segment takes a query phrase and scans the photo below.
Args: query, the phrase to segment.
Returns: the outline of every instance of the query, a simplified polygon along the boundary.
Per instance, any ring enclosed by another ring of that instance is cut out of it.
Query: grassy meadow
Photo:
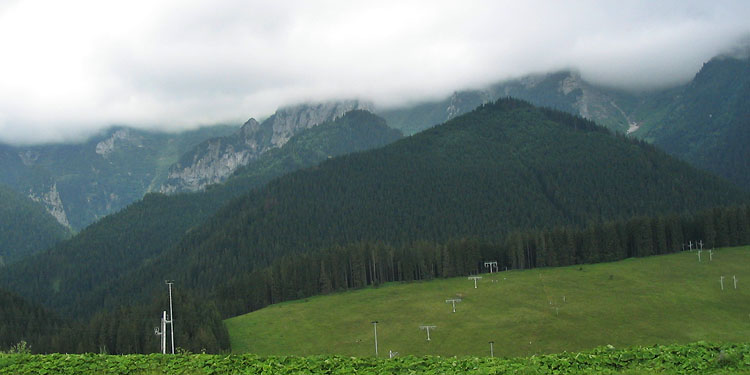
[[[473,282],[465,277],[410,283],[391,283],[379,287],[339,293],[278,304],[251,313],[226,320],[233,352],[266,355],[296,355],[337,354],[349,356],[374,356],[373,320],[377,320],[379,355],[387,357],[391,350],[401,355],[490,356],[490,341],[494,341],[494,355],[503,357],[586,350],[597,346],[610,345],[619,348],[628,346],[695,342],[701,340],[717,342],[747,342],[750,338],[750,246],[714,250],[711,262],[708,251],[702,251],[700,263],[696,251],[644,258],[633,258],[618,262],[482,274],[476,289]],[[419,325],[434,325],[429,342]],[[453,314],[448,298],[462,298]],[[733,275],[738,279],[737,290],[733,286]],[[725,276],[723,292],[719,280]]]

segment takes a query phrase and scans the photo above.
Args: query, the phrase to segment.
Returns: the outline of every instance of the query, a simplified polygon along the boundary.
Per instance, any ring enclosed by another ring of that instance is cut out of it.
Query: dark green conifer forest
[[[41,205],[17,193],[6,186],[0,184],[0,268],[42,251],[69,237],[71,234],[69,230],[57,222],[53,216],[47,213]]]
[[[750,185],[750,107],[750,59],[746,58],[741,59],[726,56],[715,58],[705,64],[692,82],[674,94],[672,102],[655,111],[647,107],[642,111],[651,114],[645,118],[644,131],[636,133],[669,153],[689,162],[698,167],[715,173],[746,188]]]

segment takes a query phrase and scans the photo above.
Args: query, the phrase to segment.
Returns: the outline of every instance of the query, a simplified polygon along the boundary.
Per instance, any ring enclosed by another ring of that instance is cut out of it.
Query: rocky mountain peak
[[[471,110],[481,104],[489,103],[492,99],[491,94],[486,90],[473,90],[471,91],[466,91],[454,92],[449,99],[449,103],[446,109],[446,115],[445,122]]]
[[[244,137],[247,137],[253,134],[258,131],[260,127],[260,123],[253,118],[251,118],[245,122],[242,126],[240,130],[240,134]]]
[[[281,147],[293,136],[301,131],[338,118],[355,109],[372,110],[372,104],[355,100],[317,103],[307,103],[279,108],[273,115],[261,123],[252,118],[247,121],[238,132],[230,136],[211,139],[200,144],[193,150],[182,156],[179,162],[170,167],[167,183],[162,186],[160,192],[167,193],[202,190],[209,184],[222,182],[238,168],[244,166],[270,149]]]
[[[268,121],[271,121],[271,126],[273,133],[271,140],[272,147],[279,147],[286,143],[292,136],[301,130],[309,128],[327,121],[332,121],[340,117],[351,110],[360,109],[372,111],[372,105],[367,103],[356,100],[343,101],[309,104],[304,104],[280,108]]]
[[[96,153],[104,157],[106,157],[116,149],[117,145],[126,142],[133,143],[138,145],[141,143],[141,139],[137,136],[132,133],[130,129],[119,129],[114,131],[111,136],[101,142],[97,143],[95,150]]]

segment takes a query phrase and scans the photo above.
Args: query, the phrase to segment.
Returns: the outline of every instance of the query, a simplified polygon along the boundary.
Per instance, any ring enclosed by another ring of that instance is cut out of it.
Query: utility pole
[[[452,308],[453,308],[452,312],[455,313],[456,311],[455,306],[456,308],[456,302],[460,302],[463,301],[459,298],[456,298],[452,299],[446,299],[445,302],[448,303],[452,303]]]
[[[498,264],[497,261],[486,261],[488,262],[484,262],[484,267],[486,268],[490,267],[489,268],[490,273],[493,273],[493,266],[496,272],[499,272],[498,268]]]
[[[482,279],[482,277],[480,276],[471,276],[467,278],[473,280],[474,280],[474,288],[477,288],[477,281],[478,279]]]
[[[375,355],[377,358],[378,354],[378,349],[377,330],[377,325],[378,321],[372,321],[371,323],[373,324],[374,328],[374,333],[375,351]]]
[[[169,291],[169,306],[170,310],[169,315],[169,319],[167,323],[169,323],[170,327],[171,334],[171,338],[172,354],[175,354],[174,337],[173,315],[172,302],[172,289],[173,281],[169,280],[164,281],[168,285]]]
[[[436,326],[432,325],[421,325],[420,328],[427,331],[427,341],[431,341],[430,334],[430,329],[436,329]]]
[[[491,357],[494,357],[494,341],[489,341],[490,347],[490,351]]]

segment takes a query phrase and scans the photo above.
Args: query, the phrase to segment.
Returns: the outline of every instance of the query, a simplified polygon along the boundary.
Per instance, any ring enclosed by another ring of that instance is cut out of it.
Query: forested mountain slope
[[[24,340],[33,352],[46,352],[52,350],[64,351],[67,347],[71,352],[76,344],[70,343],[65,347],[64,338],[69,332],[71,325],[43,308],[29,303],[13,293],[0,289],[0,351],[5,351]]]
[[[7,264],[12,263],[41,251],[70,236],[70,231],[59,223],[39,204],[5,186],[0,184],[0,270]]]
[[[666,151],[703,169],[711,171],[750,190],[750,113],[750,58],[740,59],[726,56],[714,58],[703,66],[692,82],[674,93],[663,109],[639,114],[644,117],[642,127],[635,134],[658,146]]]
[[[379,112],[393,127],[401,129],[407,134],[412,134],[463,114],[484,103],[508,96],[526,100],[536,105],[555,109],[582,116],[619,133],[627,133],[645,140],[699,168],[713,172],[742,187],[750,186],[750,148],[745,146],[750,142],[750,60],[746,57],[719,56],[709,60],[689,83],[668,89],[643,92],[630,92],[604,87],[588,82],[574,72],[565,71],[524,77],[499,83],[480,90],[458,91],[448,98]]]
[[[205,220],[224,204],[234,197],[266,183],[274,178],[301,168],[312,166],[330,157],[381,146],[401,138],[401,133],[386,126],[384,120],[368,112],[359,110],[350,112],[333,122],[325,123],[299,133],[278,149],[271,150],[235,173],[225,184],[213,185],[206,192],[169,195],[150,194],[120,212],[109,216],[87,228],[71,239],[46,252],[17,264],[0,275],[2,284],[26,297],[50,307],[67,311],[82,307],[81,300],[87,298],[97,300],[86,308],[88,315],[103,307],[97,296],[107,294],[107,284],[116,280],[128,271],[145,264],[174,245],[189,229]]]
[[[477,109],[442,125],[380,149],[332,159],[315,168],[299,171],[274,181],[262,189],[248,194],[225,207],[203,226],[194,229],[183,238],[178,246],[111,286],[98,300],[135,299],[161,278],[168,277],[187,287],[209,293],[232,277],[266,266],[280,256],[362,241],[395,245],[421,241],[444,241],[462,237],[497,238],[515,229],[564,225],[582,225],[591,221],[631,217],[635,215],[685,211],[745,201],[748,195],[727,182],[677,161],[645,143],[617,136],[589,121],[557,111],[540,109],[518,100],[504,99]]]
[[[159,351],[158,336],[154,336],[153,327],[158,325],[163,312],[169,306],[165,289],[160,297],[154,297],[145,304],[121,306],[111,312],[97,314],[86,324],[77,321],[61,319],[50,311],[26,301],[17,295],[0,289],[0,352],[10,350],[28,350],[34,353],[103,353],[116,354],[139,353],[153,353]],[[179,330],[175,330],[175,342],[180,348],[195,352],[206,351],[218,353],[229,349],[228,335],[214,304],[194,298],[180,289],[173,291],[173,301],[176,307],[173,311],[179,320]]]

